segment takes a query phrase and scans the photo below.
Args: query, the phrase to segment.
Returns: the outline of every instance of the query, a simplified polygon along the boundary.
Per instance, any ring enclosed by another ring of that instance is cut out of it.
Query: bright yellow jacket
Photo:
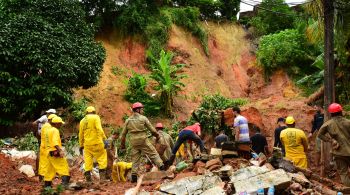
[[[105,139],[107,139],[101,125],[101,121],[99,116],[95,114],[88,114],[80,121],[79,132],[79,141],[80,147],[82,147],[91,145],[102,144]]]
[[[53,126],[49,125],[51,124],[47,122],[47,123],[44,124],[41,129],[41,139],[40,150],[44,150],[46,145],[45,135],[45,131]]]
[[[54,127],[51,127],[45,130],[46,151],[48,152],[57,150],[56,149],[55,146],[59,146],[61,148],[62,146],[60,136],[59,130],[58,129]]]
[[[286,155],[287,159],[288,157],[293,158],[305,158],[306,156],[305,152],[308,146],[307,139],[305,134],[302,130],[294,128],[286,128],[281,132],[280,137],[282,143],[285,148]]]

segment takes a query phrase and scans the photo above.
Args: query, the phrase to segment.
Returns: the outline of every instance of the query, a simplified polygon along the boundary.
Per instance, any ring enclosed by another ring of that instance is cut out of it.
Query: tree
[[[0,100],[0,125],[10,125],[16,120],[26,119],[39,114],[44,109],[51,107],[59,107],[68,105],[71,101],[72,88],[81,87],[88,88],[97,84],[105,57],[105,51],[101,44],[94,42],[94,31],[84,20],[84,13],[78,0],[1,0],[0,5]]]
[[[265,71],[265,76],[269,76],[273,71],[279,68],[295,66],[302,64],[302,62],[306,60],[307,55],[305,46],[306,42],[305,36],[294,29],[288,29],[277,33],[263,36],[260,40],[259,48],[257,52],[257,59],[260,65],[262,65]]]
[[[293,28],[293,23],[295,19],[296,15],[294,11],[286,4],[284,0],[263,0],[261,4],[259,5],[258,10],[257,16],[253,18],[250,23],[255,29],[258,36],[274,33],[278,32],[282,30],[289,29]]]
[[[160,53],[160,58],[155,60],[153,56],[148,56],[154,59],[151,61],[156,63],[152,65],[153,69],[150,77],[155,80],[159,85],[155,88],[161,92],[160,98],[161,104],[167,116],[172,116],[172,112],[173,100],[174,97],[181,88],[185,86],[180,80],[187,76],[178,73],[186,64],[179,64],[171,65],[172,57],[173,59],[173,54],[169,52],[162,50]],[[148,55],[152,55],[150,52]]]

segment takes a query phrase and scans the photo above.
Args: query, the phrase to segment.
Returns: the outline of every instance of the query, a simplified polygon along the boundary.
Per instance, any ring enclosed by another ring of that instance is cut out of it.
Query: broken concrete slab
[[[255,175],[256,176],[245,178],[247,179],[235,180],[230,180],[232,181],[236,191],[237,192],[252,191],[257,190],[262,187],[262,188],[267,189],[271,186],[274,186],[276,190],[277,189],[286,189],[291,183],[291,179],[283,169],[279,169],[267,172]]]
[[[233,173],[231,177],[230,178],[232,182],[243,180],[259,175],[271,171],[268,168],[264,167],[252,166],[250,166],[245,168],[239,169]]]
[[[20,172],[25,174],[29,177],[34,177],[35,175],[33,168],[31,165],[22,165],[19,169]]]
[[[201,194],[207,190],[216,186],[220,184],[223,181],[218,176],[211,174],[207,174],[209,175],[204,175],[188,177],[180,179],[181,180],[174,181],[167,183],[162,184],[160,187],[160,191],[175,194],[185,194],[194,195]]]

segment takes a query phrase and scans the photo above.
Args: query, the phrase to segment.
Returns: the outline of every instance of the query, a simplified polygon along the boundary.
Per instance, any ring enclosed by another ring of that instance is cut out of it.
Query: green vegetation
[[[191,119],[191,121],[197,121],[200,123],[204,133],[210,134],[214,134],[219,132],[220,130],[224,130],[228,132],[229,132],[229,127],[226,127],[228,126],[222,124],[222,113],[225,109],[234,107],[235,106],[240,106],[244,105],[249,102],[245,99],[232,99],[226,98],[219,94],[215,94],[215,95],[204,96],[204,97],[200,105],[195,111]],[[228,133],[229,136],[232,133]]]
[[[69,107],[69,111],[75,120],[79,122],[80,120],[84,118],[86,113],[86,109],[88,105],[88,99],[84,98],[83,98],[79,100],[75,100]]]
[[[129,78],[128,82],[127,83],[127,89],[124,95],[124,98],[128,101],[132,103],[139,102],[143,103],[145,107],[144,111],[146,116],[155,116],[159,115],[161,107],[160,103],[158,99],[154,97],[152,97],[146,92],[146,88],[148,83],[146,77],[140,74],[134,73],[133,72],[133,76]]]
[[[18,150],[23,151],[33,151],[38,152],[39,150],[39,144],[37,139],[33,134],[32,132],[29,133],[20,138],[15,140],[14,145],[16,145]]]
[[[259,48],[257,52],[257,59],[260,65],[264,68],[266,77],[270,76],[272,72],[279,68],[284,68],[293,66],[297,66],[303,64],[306,60],[307,55],[306,50],[306,40],[305,36],[294,29],[288,29],[277,33],[263,36],[260,40]]]
[[[263,0],[259,7],[258,11],[257,16],[251,19],[250,23],[254,28],[256,35],[260,36],[278,32],[282,30],[289,29],[293,28],[293,24],[296,17],[296,13],[286,4],[284,0]]]
[[[150,52],[149,56],[155,64],[152,65],[153,69],[151,76],[158,84],[155,89],[160,92],[160,101],[163,110],[167,116],[172,116],[173,99],[177,92],[181,90],[181,88],[185,86],[180,80],[185,77],[185,75],[177,73],[186,65],[182,64],[177,64],[171,65],[172,57],[173,59],[173,54],[169,52],[166,52],[162,50],[160,54],[160,57],[158,61]]]
[[[68,154],[72,154],[70,155],[75,156],[75,153],[74,148],[78,147],[79,149],[79,140],[78,135],[73,135],[69,137],[66,140],[65,144],[65,148]]]
[[[0,26],[1,30],[0,43],[0,57],[1,61],[0,72],[0,95],[1,110],[0,117],[0,125],[10,125],[16,120],[23,120],[40,114],[41,111],[50,107],[59,107],[69,105],[72,99],[72,88],[82,86],[86,88],[93,86],[98,82],[100,73],[105,57],[105,52],[103,46],[94,41],[94,32],[91,26],[86,23],[84,19],[84,12],[81,8],[79,2],[75,0],[3,0],[0,4]]]

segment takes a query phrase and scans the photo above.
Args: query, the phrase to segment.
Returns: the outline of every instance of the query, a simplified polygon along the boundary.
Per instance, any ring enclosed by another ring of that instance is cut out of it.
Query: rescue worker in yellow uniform
[[[113,164],[112,177],[113,181],[116,182],[118,181],[125,182],[127,181],[127,175],[131,169],[132,167],[132,163],[124,162],[117,162]]]
[[[151,143],[151,142],[148,138],[147,133],[147,129],[159,140],[160,136],[154,128],[146,117],[142,115],[143,109],[144,106],[141,103],[137,102],[132,105],[133,114],[125,121],[123,130],[121,136],[121,150],[125,149],[125,144],[126,134],[130,132],[130,142],[132,149],[131,153],[132,157],[132,182],[137,182],[137,173],[141,160],[141,155],[143,154],[147,155],[154,164],[161,170],[165,170],[165,167],[160,157],[155,148]]]
[[[45,172],[46,172],[46,169],[48,161],[48,155],[49,155],[46,149],[46,147],[45,136],[41,136],[41,139],[39,153],[40,157],[39,158],[39,168],[38,173],[40,182],[41,181],[43,181]],[[50,114],[48,117],[48,122],[44,124],[41,128],[41,135],[45,135],[45,131],[50,128],[52,127],[51,124],[52,118],[56,117],[58,115],[54,114]]]
[[[68,164],[66,158],[64,157],[64,153],[62,149],[60,134],[58,129],[64,124],[63,120],[59,117],[57,116],[52,118],[51,125],[52,127],[45,130],[45,141],[48,154],[48,161],[46,171],[44,175],[45,187],[51,187],[52,185],[52,181],[55,177],[57,172],[57,174],[62,177],[62,185],[67,188],[69,183],[70,177]]]
[[[84,169],[85,170],[84,175],[87,182],[92,182],[91,173],[93,166],[93,159],[96,159],[99,167],[99,174],[101,180],[107,180],[107,153],[105,143],[106,137],[101,125],[100,117],[96,113],[95,107],[89,106],[86,110],[86,116],[80,121],[79,132],[79,137],[80,151],[84,153],[84,160],[85,164]]]
[[[286,119],[285,123],[287,124],[287,128],[281,131],[280,137],[282,144],[285,148],[285,157],[293,162],[295,166],[306,169],[308,165],[307,160],[306,154],[308,146],[307,138],[305,134],[302,130],[295,128],[295,120],[292,116],[288,116]]]

